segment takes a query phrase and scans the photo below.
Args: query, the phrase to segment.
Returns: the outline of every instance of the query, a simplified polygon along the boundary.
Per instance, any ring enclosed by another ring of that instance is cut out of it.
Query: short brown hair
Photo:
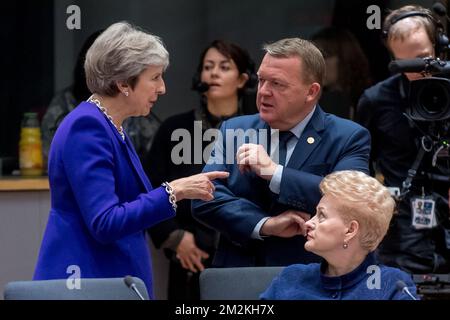
[[[325,77],[325,60],[320,50],[310,41],[299,38],[287,38],[268,44],[264,44],[263,49],[270,55],[276,57],[285,57],[298,56],[302,62],[303,68],[301,78],[307,83],[311,83],[316,82],[322,85]]]

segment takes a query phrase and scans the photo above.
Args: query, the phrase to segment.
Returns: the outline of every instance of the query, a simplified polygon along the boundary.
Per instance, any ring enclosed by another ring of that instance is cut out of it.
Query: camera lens
[[[444,87],[439,83],[432,83],[423,87],[420,95],[419,102],[425,112],[426,111],[429,115],[434,115],[442,113],[445,109],[444,108],[448,106],[449,100],[448,94],[445,87]]]
[[[410,110],[408,112],[413,119],[421,121],[437,121],[447,119],[450,117],[450,81],[447,79],[433,77],[429,78],[416,80],[411,82],[410,103]]]

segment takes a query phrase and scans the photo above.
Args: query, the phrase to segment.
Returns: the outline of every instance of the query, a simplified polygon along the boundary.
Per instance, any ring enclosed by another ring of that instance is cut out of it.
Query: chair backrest
[[[204,270],[200,275],[200,299],[205,300],[258,300],[261,293],[266,290],[272,281],[281,271],[285,267],[241,267],[237,268],[209,268]]]
[[[4,299],[7,300],[139,300],[139,297],[129,288],[124,284],[124,278],[98,278],[94,279],[82,278],[80,282],[80,288],[69,289],[67,285],[67,279],[28,281],[23,281],[11,282],[6,285],[4,292]],[[144,299],[149,299],[146,287],[142,280],[134,277],[137,289],[143,295]]]

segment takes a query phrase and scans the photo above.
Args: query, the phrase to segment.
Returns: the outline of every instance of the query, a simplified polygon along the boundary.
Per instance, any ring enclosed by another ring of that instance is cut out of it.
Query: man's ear
[[[321,87],[321,86],[319,83],[315,82],[311,84],[307,94],[306,101],[309,102],[316,100],[320,93]]]

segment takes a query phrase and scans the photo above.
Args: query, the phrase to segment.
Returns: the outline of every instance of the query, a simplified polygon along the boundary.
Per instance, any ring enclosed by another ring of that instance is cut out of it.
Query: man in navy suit
[[[212,264],[216,267],[271,266],[315,262],[319,257],[304,250],[305,221],[313,215],[320,198],[319,183],[325,175],[338,170],[358,170],[368,173],[368,162],[370,151],[370,136],[367,130],[355,123],[323,112],[318,104],[325,72],[325,64],[322,54],[311,42],[296,37],[265,45],[266,52],[258,72],[259,81],[257,97],[258,114],[234,118],[223,123],[220,134],[213,151],[204,171],[221,170],[231,172],[228,181],[216,181],[215,199],[209,202],[193,200],[193,211],[196,218],[220,232],[219,244]],[[246,137],[239,139],[239,134],[229,134],[238,131],[247,133],[252,143],[244,143]],[[235,155],[234,161],[229,161],[229,154]]]

